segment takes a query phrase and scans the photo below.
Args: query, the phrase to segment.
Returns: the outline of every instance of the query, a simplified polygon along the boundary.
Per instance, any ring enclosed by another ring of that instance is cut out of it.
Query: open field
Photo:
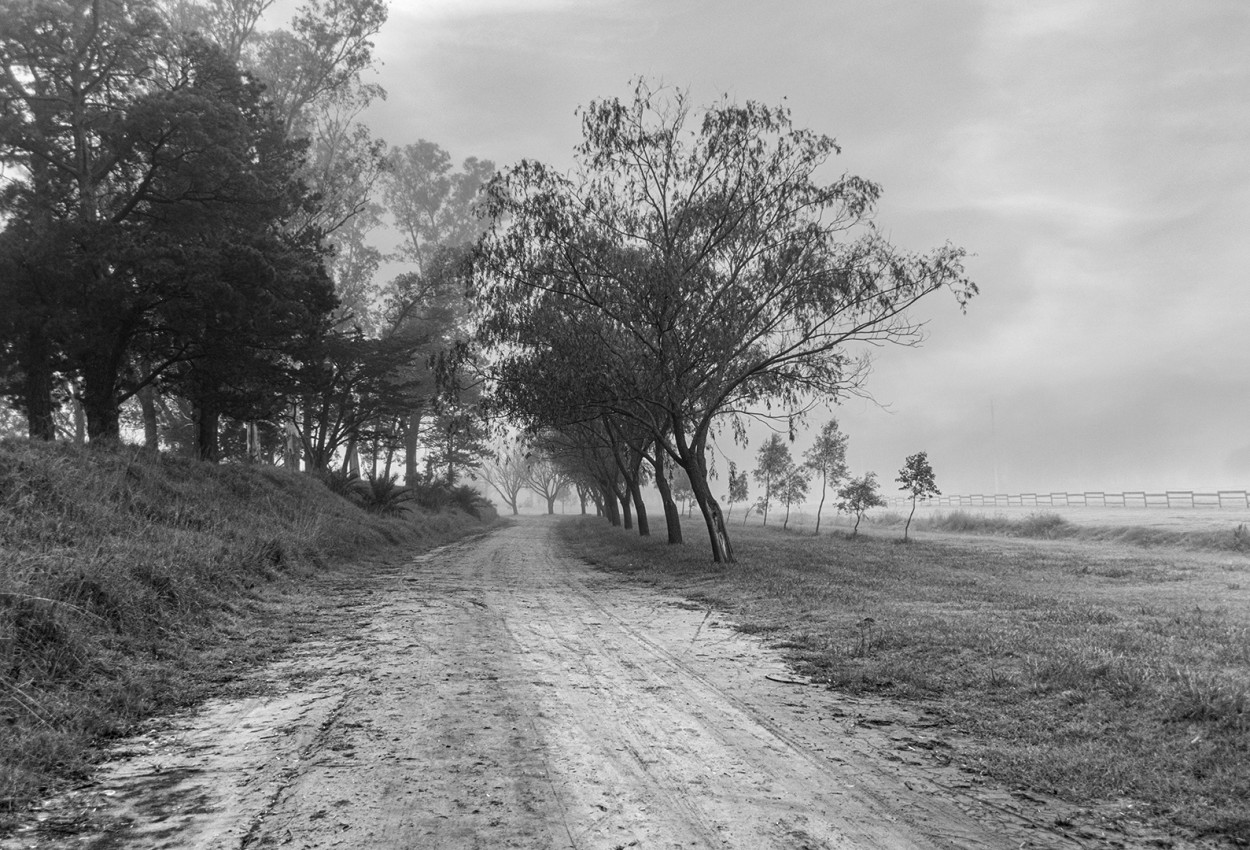
[[[871,526],[854,541],[840,532],[818,538],[773,527],[733,526],[739,562],[723,568],[708,563],[700,526],[687,522],[687,547],[667,547],[660,539],[608,532],[600,520],[571,520],[563,526],[567,544],[586,559],[728,612],[741,630],[769,635],[808,675],[843,693],[881,695],[923,706],[966,737],[962,755],[981,772],[1012,786],[1052,793],[1117,817],[1158,819],[1193,835],[1250,843],[1250,555],[1236,551],[1206,551],[1077,539],[1037,540],[1003,536],[973,536],[921,531],[919,540],[903,546],[896,526]]]
[[[1231,531],[1239,524],[1250,524],[1250,509],[1190,508],[1080,507],[932,507],[918,505],[913,523],[922,523],[958,512],[973,516],[1021,521],[1036,515],[1057,515],[1073,525],[1105,527],[1137,527],[1181,532],[1198,531]],[[815,506],[804,505],[802,510],[792,511],[789,524],[791,528],[811,532],[815,526]],[[890,506],[869,512],[866,521],[883,519],[901,524],[910,508]],[[822,531],[830,526],[850,528],[846,515],[838,515],[827,503],[821,521]],[[781,524],[785,509],[774,509],[769,514],[769,526]],[[761,525],[761,518],[752,511],[746,525]],[[741,524],[741,506],[735,506],[736,523]]]

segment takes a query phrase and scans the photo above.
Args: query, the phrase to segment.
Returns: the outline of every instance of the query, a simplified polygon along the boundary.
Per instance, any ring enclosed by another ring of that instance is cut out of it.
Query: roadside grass
[[[818,537],[759,527],[733,528],[737,564],[712,565],[693,528],[691,544],[679,547],[605,527],[602,520],[576,519],[560,525],[568,547],[587,561],[728,610],[744,632],[763,633],[815,679],[846,693],[872,693],[922,705],[968,736],[962,762],[1008,785],[1052,793],[1079,804],[1134,800],[1156,817],[1200,835],[1250,843],[1250,558],[1238,553],[1127,546],[1120,539],[930,536],[903,545],[892,529],[876,528],[854,540],[839,532]]]
[[[481,522],[456,510],[435,515],[417,510],[390,518],[369,513],[312,477],[270,467],[206,464],[170,456],[154,457],[130,447],[93,448],[0,440],[0,834],[16,811],[48,790],[86,777],[102,740],[125,733],[152,714],[197,702],[305,634],[313,622],[314,601],[301,598],[300,583],[325,566],[402,546],[409,552],[430,548],[481,527]]]

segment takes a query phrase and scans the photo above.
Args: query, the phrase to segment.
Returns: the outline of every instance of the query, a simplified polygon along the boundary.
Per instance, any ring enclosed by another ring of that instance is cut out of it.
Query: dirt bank
[[[599,848],[1034,848],[1157,846],[1158,836],[1109,832],[1074,807],[986,786],[960,768],[958,738],[936,720],[881,702],[848,698],[794,679],[778,653],[732,630],[712,612],[626,584],[561,555],[552,541],[550,520],[531,520],[360,577],[342,571],[315,589],[326,597],[324,637],[259,673],[256,696],[216,701],[122,744],[95,784],[47,802],[30,823],[0,847]]]

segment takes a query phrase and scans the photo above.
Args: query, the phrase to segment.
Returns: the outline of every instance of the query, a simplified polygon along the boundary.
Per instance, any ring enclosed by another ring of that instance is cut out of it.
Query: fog
[[[1250,309],[1250,109],[1250,7],[1240,0],[1176,4],[1124,0],[1022,3],[790,2],[765,6],[752,2],[397,1],[377,42],[381,83],[390,95],[367,115],[375,132],[395,146],[429,138],[459,159],[475,155],[505,166],[527,156],[567,167],[580,130],[574,108],[598,97],[626,96],[630,77],[642,73],[688,89],[699,103],[722,94],[771,102],[786,98],[797,124],[836,136],[845,150],[834,166],[884,184],[877,223],[898,245],[923,250],[949,240],[972,251],[967,270],[983,291],[964,315],[938,295],[915,316],[930,320],[928,340],[919,349],[881,349],[868,388],[876,401],[854,398],[813,414],[794,445],[796,457],[827,416],[837,415],[849,436],[852,471],[874,470],[888,482],[910,452],[928,450],[942,488],[950,493],[1236,487],[1250,486],[1250,349],[1245,328]],[[745,449],[722,439],[718,451],[746,466],[765,431],[756,427]]]

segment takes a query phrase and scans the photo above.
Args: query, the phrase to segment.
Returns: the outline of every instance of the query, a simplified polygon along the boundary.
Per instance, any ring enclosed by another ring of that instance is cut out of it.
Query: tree
[[[465,296],[469,246],[480,234],[482,227],[475,214],[476,197],[481,186],[495,170],[492,162],[468,158],[459,174],[452,171],[450,155],[434,142],[424,140],[389,152],[382,184],[386,207],[403,240],[392,258],[411,265],[413,269],[395,278],[383,291],[386,325],[393,332],[402,332],[407,326],[418,326],[430,337],[429,357],[468,342],[466,327],[470,306]],[[403,430],[408,475],[414,477],[421,421],[433,404],[436,386],[430,381],[428,397],[415,399]]]
[[[452,247],[471,243],[481,234],[482,225],[474,213],[479,191],[493,175],[495,168],[492,162],[471,157],[465,160],[460,172],[453,172],[450,155],[438,145],[425,139],[393,150],[387,156],[388,167],[383,177],[384,197],[403,240],[397,253],[400,260],[415,264],[418,272],[423,272],[433,253],[441,247]]]
[[[728,514],[731,515],[734,503],[744,502],[749,498],[747,474],[745,470],[739,473],[735,463],[731,461],[729,465],[729,488],[727,496],[727,502],[729,506]]]
[[[804,466],[797,466],[790,462],[778,478],[777,493],[778,499],[786,506],[786,512],[783,524],[783,529],[788,528],[788,521],[792,504],[801,503],[806,497],[809,485],[809,475]]]
[[[513,444],[500,451],[493,452],[481,463],[476,472],[504,501],[514,516],[518,514],[518,495],[527,484],[529,468],[527,452],[522,444]]]
[[[854,478],[838,490],[838,510],[854,515],[855,521],[851,537],[857,536],[858,527],[866,512],[872,508],[885,506],[886,502],[877,491],[878,486],[875,473],[869,472],[860,478]]]
[[[927,453],[922,451],[907,457],[896,481],[901,484],[900,490],[907,491],[911,497],[912,506],[905,527],[904,540],[908,540],[908,530],[916,508],[917,500],[941,494],[936,485],[934,472],[927,458]]]
[[[726,416],[765,415],[777,405],[791,411],[856,388],[867,365],[846,353],[851,343],[918,343],[921,325],[907,318],[910,306],[937,289],[950,288],[962,305],[976,290],[963,274],[961,250],[947,245],[927,255],[904,254],[884,241],[869,222],[880,191],[875,184],[851,175],[822,185],[816,175],[838,148],[831,138],[794,127],[787,109],[720,101],[696,114],[684,93],[657,91],[639,80],[632,102],[597,101],[582,110],[583,143],[576,150],[578,166],[573,175],[527,160],[491,181],[486,204],[494,224],[484,240],[476,268],[483,300],[492,312],[492,339],[502,356],[523,358],[557,344],[562,333],[581,332],[596,337],[610,372],[603,385],[610,392],[592,401],[647,424],[665,423],[653,437],[688,474],[707,526],[713,561],[733,560],[722,511],[708,484],[707,447],[712,431]]]
[[[569,477],[552,458],[544,455],[538,455],[530,459],[526,477],[526,485],[545,500],[548,515],[554,514],[554,504],[569,487]]]
[[[816,521],[815,534],[819,534],[822,511],[829,485],[837,487],[839,482],[847,475],[846,454],[847,436],[840,432],[837,420],[832,418],[822,428],[811,447],[804,453],[805,465],[821,477],[821,496]]]
[[[0,32],[0,158],[19,174],[6,194],[11,223],[27,227],[11,231],[21,273],[5,280],[5,301],[22,309],[18,320],[0,329],[17,356],[32,429],[47,437],[48,388],[59,373],[79,387],[89,437],[94,440],[118,437],[120,404],[179,367],[214,362],[215,380],[184,384],[200,391],[196,402],[205,402],[240,375],[233,343],[263,338],[265,320],[305,308],[314,313],[325,308],[319,283],[290,299],[295,279],[312,284],[317,274],[305,273],[320,262],[319,234],[283,235],[290,216],[317,206],[293,175],[302,166],[302,146],[287,139],[257,85],[222,52],[195,35],[170,31],[150,2],[5,1],[0,9],[5,26]],[[244,269],[247,274],[206,275],[207,269]],[[217,286],[216,296],[199,290],[206,280]],[[57,255],[51,268],[42,259],[52,247]],[[206,321],[230,310],[226,323]],[[206,299],[202,307],[184,309],[198,299]],[[29,298],[32,285],[44,292]]]
[[[763,515],[763,524],[766,525],[771,502],[778,496],[777,491],[788,468],[793,466],[789,449],[782,437],[774,432],[767,442],[762,445],[757,452],[757,464],[752,476],[762,485],[763,491],[759,496],[758,508]]]
[[[681,503],[683,512],[689,514],[690,507],[693,503],[693,494],[688,475],[685,470],[678,467],[672,472],[671,487],[672,496],[676,501]]]

